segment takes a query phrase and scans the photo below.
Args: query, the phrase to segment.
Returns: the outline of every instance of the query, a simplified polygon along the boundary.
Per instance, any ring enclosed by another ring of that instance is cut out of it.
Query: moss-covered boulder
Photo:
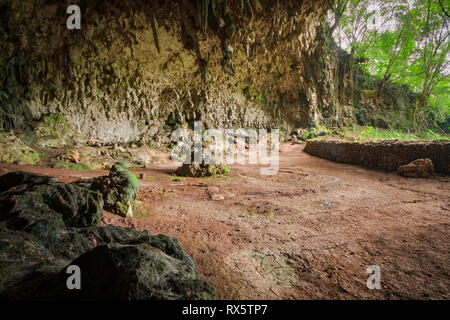
[[[229,173],[229,169],[225,165],[219,164],[205,164],[194,163],[190,164],[184,164],[176,170],[175,174],[178,176],[191,177],[207,177],[211,176],[224,175]]]
[[[48,297],[102,299],[125,299],[139,300],[146,299],[171,300],[184,299],[195,300],[214,299],[213,289],[204,281],[199,278],[195,267],[190,258],[184,254],[175,239],[161,235],[152,237],[144,233],[129,231],[124,238],[123,229],[112,227],[106,227],[109,233],[122,235],[122,241],[132,242],[133,246],[119,243],[102,244],[87,252],[74,260],[70,264],[79,266],[82,271],[81,281],[84,285],[82,290],[68,290],[65,284],[67,277],[64,269],[53,278],[50,290],[43,288],[44,292],[48,293]],[[174,255],[175,252],[180,252],[180,255]]]
[[[7,215],[10,219],[10,223],[19,229],[29,228],[31,230],[36,229],[37,233],[41,232],[40,227],[40,219],[44,216],[53,218],[51,220],[57,229],[59,221],[63,226],[70,227],[84,227],[97,223],[103,212],[103,200],[101,195],[88,189],[71,184],[61,183],[53,178],[45,177],[23,172],[12,172],[4,175],[0,177],[0,191],[8,190],[0,194],[0,215]],[[45,231],[46,233],[50,230],[47,225]]]
[[[300,128],[295,129],[290,132],[290,136],[292,141],[296,142],[297,141],[304,141],[318,137],[323,136],[325,136],[331,134],[331,131],[326,128],[327,127],[321,126],[315,126],[308,129]]]
[[[139,183],[137,177],[128,170],[128,165],[124,162],[119,162],[112,167],[108,176],[99,177],[91,180],[91,190],[97,191],[101,193],[105,202],[104,207],[106,210],[124,217],[133,217],[134,205],[139,189]]]
[[[0,296],[9,295],[3,292],[24,282],[29,283],[31,292],[38,278],[44,281],[40,277],[41,272],[55,271],[54,267],[59,271],[72,256],[85,252],[91,245],[88,239],[81,240],[77,234],[67,232],[77,227],[86,227],[96,223],[103,213],[102,209],[103,201],[101,195],[88,189],[69,184],[61,183],[52,178],[21,172],[14,172],[0,176]],[[27,295],[27,291],[20,294]]]

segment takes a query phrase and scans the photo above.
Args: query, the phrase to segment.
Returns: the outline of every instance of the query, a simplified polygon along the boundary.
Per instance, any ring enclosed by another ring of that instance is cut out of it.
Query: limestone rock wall
[[[37,118],[46,113],[62,113],[74,129],[96,140],[107,141],[122,141],[135,140],[148,131],[157,132],[167,125],[202,119],[209,126],[267,126],[284,112],[293,112],[293,122],[301,122],[308,117],[309,102],[298,104],[299,91],[304,90],[303,96],[315,96],[301,86],[306,80],[304,57],[313,54],[316,29],[330,4],[329,0],[319,1],[287,2],[259,1],[251,2],[251,14],[242,10],[237,1],[230,1],[215,17],[219,17],[219,32],[211,31],[212,27],[203,32],[197,16],[203,12],[199,1],[74,1],[70,2],[34,0],[25,2],[11,0],[2,2],[1,63],[4,68],[2,75],[2,117],[6,119],[6,105],[12,105],[6,99],[17,99],[16,105],[23,104],[28,107],[23,113],[15,106],[17,125],[31,117]],[[69,30],[66,26],[68,4],[79,4],[82,13],[81,30]],[[228,35],[226,52],[232,52],[231,66],[233,75],[224,71],[221,29],[232,29]],[[225,18],[240,15],[245,18],[230,22]],[[202,60],[207,63],[207,71],[200,68]],[[223,1],[216,1],[219,7]],[[195,44],[189,44],[193,37]]]
[[[207,127],[306,127],[320,124],[339,125],[354,121],[356,116],[346,86],[349,70],[345,70],[339,50],[326,35],[325,17],[332,0],[275,1],[269,0],[216,0],[196,1],[192,0],[160,1],[153,0],[107,1],[5,0],[0,3],[0,130],[7,130],[48,113],[63,114],[73,129],[95,141],[107,142],[134,141],[165,135],[175,127],[201,119]],[[67,7],[75,3],[81,7],[81,30],[70,30],[66,27]]]

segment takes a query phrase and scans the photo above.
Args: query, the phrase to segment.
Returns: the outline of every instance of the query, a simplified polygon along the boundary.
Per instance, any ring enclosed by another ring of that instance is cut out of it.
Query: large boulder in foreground
[[[434,170],[434,168],[433,164],[431,160],[427,158],[423,158],[425,159],[418,159],[413,161],[406,165],[401,166],[398,168],[398,172],[402,175],[406,177],[419,177],[424,178],[429,177],[433,174]]]
[[[133,217],[134,205],[139,189],[139,183],[137,178],[132,172],[128,171],[127,164],[123,162],[119,162],[112,167],[108,176],[103,176],[92,179],[90,189],[99,192],[103,195],[105,209],[115,214],[125,217]]]
[[[103,200],[101,195],[96,192],[70,184],[62,183],[58,182],[55,178],[45,177],[23,172],[11,172],[0,177],[0,212],[2,220],[7,217],[9,224],[19,230],[27,229],[29,231],[35,230],[38,232],[43,219],[52,224],[57,228],[58,225],[68,227],[85,227],[98,222],[103,213]]]
[[[122,243],[102,244],[89,251],[72,261],[71,264],[79,266],[82,272],[81,281],[84,285],[82,291],[68,290],[66,286],[67,275],[64,269],[51,280],[51,291],[44,287],[43,292],[48,292],[50,297],[108,299],[155,299],[162,300],[185,299],[193,300],[204,299],[212,299],[214,296],[212,288],[204,281],[199,279],[194,265],[191,259],[183,253],[175,239],[161,235],[154,237],[127,230],[131,233],[124,239],[134,244],[126,246]],[[111,233],[122,232],[112,227],[107,227]]]
[[[26,173],[15,172],[0,176],[0,298],[5,299],[101,299],[214,299],[213,290],[208,284],[199,278],[194,263],[181,249],[176,239],[162,235],[152,236],[145,232],[138,232],[131,229],[115,226],[99,226],[95,224],[102,213],[102,195],[89,189],[74,184],[62,183],[53,178],[44,177]],[[81,290],[69,290],[66,285],[69,275],[67,271],[69,265],[77,265],[81,271]]]

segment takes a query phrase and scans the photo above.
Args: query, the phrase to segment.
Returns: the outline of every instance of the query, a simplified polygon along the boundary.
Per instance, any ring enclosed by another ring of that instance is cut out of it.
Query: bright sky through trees
[[[438,126],[438,122],[449,121],[450,115],[450,85],[449,81],[450,69],[450,48],[449,15],[450,9],[449,2],[444,0],[336,0],[333,10],[330,14],[329,19],[330,29],[337,43],[355,58],[365,58],[353,60],[366,62],[360,66],[368,73],[381,79],[380,91],[388,83],[396,83],[408,85],[410,89],[419,95],[417,103],[412,113],[414,123],[418,124],[422,121],[427,120]]]

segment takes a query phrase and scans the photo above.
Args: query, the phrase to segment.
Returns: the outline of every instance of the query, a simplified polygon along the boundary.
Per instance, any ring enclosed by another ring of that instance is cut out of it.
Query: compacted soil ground
[[[259,167],[248,165],[232,165],[229,176],[205,178],[176,178],[172,175],[177,166],[172,164],[159,164],[147,169],[132,170],[135,174],[144,173],[134,219],[124,218],[105,212],[102,223],[125,226],[155,234],[162,233],[177,238],[181,246],[193,259],[201,276],[213,286],[218,298],[231,299],[450,299],[450,246],[448,240],[450,229],[450,177],[441,175],[428,179],[415,179],[400,177],[395,173],[365,169],[357,166],[335,163],[303,153],[304,146],[284,144],[280,149],[280,168],[278,174],[271,176],[260,175]],[[0,175],[9,171],[21,170],[55,176],[65,182],[106,174],[108,171],[76,171],[0,164]],[[381,289],[368,289],[366,283],[368,277],[367,266],[379,265],[381,273]]]

